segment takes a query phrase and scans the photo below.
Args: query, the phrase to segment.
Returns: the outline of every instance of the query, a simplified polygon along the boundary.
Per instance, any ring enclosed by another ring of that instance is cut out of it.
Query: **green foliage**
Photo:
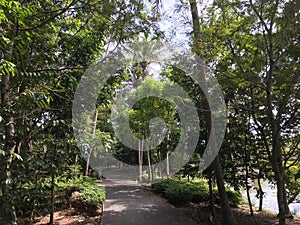
[[[166,136],[161,144],[151,150],[151,163],[153,164],[159,162],[166,157],[167,152],[172,152],[175,148],[178,141],[179,131],[178,123],[179,123],[178,115],[173,104],[169,101],[162,98],[164,89],[174,85],[170,80],[161,81],[152,77],[143,78],[144,74],[140,74],[141,70],[140,65],[136,65],[128,68],[136,78],[132,77],[131,78],[138,82],[141,82],[142,86],[135,87],[128,84],[128,87],[132,88],[132,90],[128,95],[128,101],[138,99],[138,101],[133,105],[132,109],[128,110],[119,110],[121,116],[122,113],[122,117],[129,117],[129,125],[134,135],[139,138],[147,138],[151,135],[152,137],[161,135],[162,131],[160,129],[154,132],[151,132],[151,119],[158,117],[162,119],[166,125],[168,130]],[[124,162],[131,164],[138,164],[137,151],[131,150],[119,143],[117,147],[115,145],[114,152],[115,157]],[[116,118],[115,124],[120,125],[118,128],[121,132],[125,133],[123,124],[118,122],[118,118]],[[139,96],[150,96],[141,99]],[[146,157],[144,155],[144,161],[146,161]]]
[[[80,166],[71,165],[71,166],[65,168],[61,174],[55,178],[55,207],[60,208],[66,208],[70,207],[70,198],[74,192],[79,192],[78,201],[80,201],[80,207],[86,211],[90,208],[92,213],[92,208],[95,209],[105,201],[105,192],[102,188],[98,187],[96,182],[94,179],[80,175],[83,173]],[[16,208],[17,215],[23,217],[33,217],[36,215],[43,215],[49,213],[51,208],[50,198],[51,188],[51,178],[48,174],[40,172],[42,173],[36,173],[35,179],[31,179],[31,177],[27,175],[19,178],[18,183],[14,183],[14,189],[12,189],[10,193],[14,196],[13,201]]]
[[[286,171],[286,180],[287,194],[288,202],[291,203],[295,200],[300,193],[300,187],[299,183],[300,173],[300,167],[299,162],[297,166],[297,164],[294,164],[288,165],[288,167]]]
[[[228,199],[229,199],[229,203],[231,207],[239,207],[237,206],[243,202],[243,200],[241,194],[238,192],[229,190],[228,188],[226,191]]]
[[[167,199],[170,203],[179,206],[181,206],[190,202],[196,203],[207,202],[209,201],[209,191],[207,181],[203,179],[196,179],[192,182],[189,182],[185,179],[170,178],[161,182],[152,185],[152,190],[156,193]],[[227,190],[227,193],[229,200],[231,206],[234,207],[238,206],[242,202],[242,198],[240,194],[231,190]],[[218,198],[218,193],[216,189],[214,189],[213,192],[215,198]]]
[[[61,198],[58,198],[57,204],[68,207],[71,205],[81,212],[87,213],[90,215],[95,215],[97,210],[104,202],[106,198],[105,191],[102,187],[99,187],[94,179],[81,175],[75,178],[69,179],[69,176],[63,176],[59,178],[59,182],[57,184],[57,192],[61,194],[58,195],[62,195]]]
[[[223,89],[228,107],[228,124],[226,136],[220,154],[224,168],[224,180],[236,189],[246,185],[250,179],[266,179],[277,182],[280,187],[281,179],[274,172],[277,166],[281,172],[287,186],[287,193],[278,193],[278,197],[292,199],[299,190],[299,183],[295,182],[295,172],[286,163],[299,164],[299,152],[297,148],[299,141],[299,78],[299,19],[299,1],[294,0],[288,1],[234,1],[215,1],[203,15],[201,26],[201,40],[195,44],[195,50],[209,64]],[[279,204],[285,202],[279,199]]]
[[[80,191],[80,192],[87,188],[89,188],[97,185],[96,181],[92,178],[85,176],[81,175],[81,174],[73,177],[68,173],[66,172],[61,175],[62,176],[57,177],[57,183],[56,181],[57,186],[57,190],[62,191],[72,192],[76,191]]]
[[[58,1],[54,0],[40,1],[28,1],[0,0],[0,50],[1,54],[0,67],[1,98],[0,103],[0,185],[2,190],[6,190],[0,200],[7,200],[8,208],[16,207],[18,215],[28,215],[32,216],[43,211],[48,211],[49,205],[48,201],[51,185],[49,177],[55,177],[56,184],[64,172],[74,161],[79,154],[73,135],[72,124],[72,103],[76,86],[86,68],[94,62],[103,51],[103,46],[109,41],[123,42],[141,33],[151,33],[155,32],[152,26],[155,18],[149,13],[144,10],[144,3],[140,1],[114,1],[74,0]],[[4,212],[2,204],[0,204],[0,213]],[[101,133],[101,139],[108,139]],[[11,224],[15,218],[9,218]],[[5,128],[10,125],[10,132]],[[13,158],[11,162],[6,158]],[[71,178],[76,180],[76,175]],[[96,198],[98,203],[100,198]],[[116,87],[115,83],[111,85]]]
[[[89,185],[84,188],[83,189],[82,193],[79,195],[79,199],[83,202],[84,205],[88,207],[91,206],[95,206],[95,207],[99,206],[103,204],[105,200],[105,191],[101,188],[94,185]]]
[[[183,185],[178,184],[174,184],[176,185],[168,186],[165,191],[165,195],[168,201],[172,204],[179,206],[187,203],[191,201],[193,196],[193,194],[191,190]]]

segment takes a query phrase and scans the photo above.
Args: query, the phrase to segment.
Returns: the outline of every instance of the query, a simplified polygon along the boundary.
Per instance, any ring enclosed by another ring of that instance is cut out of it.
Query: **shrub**
[[[181,206],[191,201],[193,196],[193,195],[192,191],[188,188],[181,184],[176,184],[172,186],[168,186],[165,192],[167,200],[172,204],[173,204],[177,206]]]
[[[236,191],[227,190],[226,192],[228,197],[229,202],[231,207],[238,207],[238,205],[242,203],[242,197],[240,193]]]
[[[154,192],[161,195],[165,198],[171,203],[175,205],[183,205],[189,202],[192,202],[197,203],[206,201],[209,199],[209,195],[208,186],[204,183],[206,182],[199,182],[191,183],[184,179],[180,180],[179,180],[175,178],[171,178],[158,183],[154,184],[153,183],[152,188]]]
[[[189,202],[198,203],[204,202],[208,202],[210,197],[209,194],[209,188],[206,180],[200,179],[196,180],[193,182],[189,182],[185,179],[180,180],[175,178],[171,178],[152,185],[152,189],[155,193],[160,195],[165,198],[171,203],[178,206],[181,206]],[[241,195],[237,192],[232,191],[227,189],[228,198],[231,206],[234,207],[238,206],[242,201]],[[218,198],[218,192],[216,188],[213,191],[214,198]],[[218,203],[218,199],[216,199],[216,203]]]
[[[84,205],[89,206],[93,206],[97,207],[103,204],[105,200],[105,193],[104,189],[96,186],[88,186],[90,187],[85,187],[81,193],[80,192],[79,198],[83,203]]]
[[[152,189],[155,193],[160,195],[164,197],[166,197],[166,190],[169,186],[173,186],[177,184],[178,182],[176,180],[169,178],[171,179],[168,179],[164,180],[159,183],[152,184]]]
[[[86,213],[90,216],[93,216],[97,214],[97,209],[104,203],[105,199],[105,193],[104,189],[98,186],[94,179],[87,177],[83,176],[79,176],[78,178],[66,181],[62,178],[58,184],[58,188],[60,192],[66,194],[64,199],[68,199],[67,204],[70,205],[80,212]]]

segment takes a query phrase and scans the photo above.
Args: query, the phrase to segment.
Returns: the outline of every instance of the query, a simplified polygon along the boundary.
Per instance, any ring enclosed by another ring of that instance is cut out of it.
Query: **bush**
[[[18,217],[30,217],[34,215],[39,214],[47,213],[50,209],[49,201],[50,189],[50,185],[47,179],[42,178],[34,182],[30,180],[27,182],[22,183],[20,182],[16,183],[14,187],[11,191],[13,195],[13,201],[15,205],[16,211]]]
[[[79,176],[78,178],[69,181],[61,180],[58,184],[58,189],[60,189],[62,193],[65,193],[65,197],[71,201],[68,203],[78,210],[87,212],[90,214],[95,213],[99,206],[103,204],[105,200],[105,190],[97,185],[94,179],[87,177],[83,176]]]
[[[192,202],[195,203],[199,203],[209,201],[209,190],[208,185],[204,182],[206,181],[201,180],[201,182],[189,183],[185,184],[188,185],[189,185],[193,195],[192,196]]]
[[[243,199],[242,198],[241,194],[239,192],[235,191],[227,190],[226,192],[228,197],[229,203],[231,207],[238,207],[239,204],[241,204]]]
[[[172,204],[177,206],[181,206],[187,203],[191,202],[195,203],[208,202],[210,197],[209,194],[209,188],[206,180],[201,180],[199,179],[192,182],[189,182],[185,179],[180,180],[175,178],[170,178],[159,183],[153,184],[152,187],[153,192],[160,195],[168,200]],[[231,206],[234,207],[238,206],[242,201],[241,195],[237,192],[232,191],[227,189],[228,198]],[[218,191],[214,188],[213,193],[215,198],[218,198]]]
[[[155,193],[159,194],[165,198],[171,203],[175,205],[183,205],[189,202],[199,203],[200,202],[204,202],[208,200],[209,198],[209,194],[208,187],[206,183],[202,181],[191,183],[184,179],[180,180],[179,180],[175,178],[171,178],[158,183],[154,184],[153,183],[152,188]]]
[[[192,199],[193,195],[192,191],[188,188],[181,184],[175,184],[177,185],[167,187],[166,191],[165,192],[167,200],[172,204],[173,204],[177,206],[181,206],[185,204],[190,202]]]
[[[79,198],[83,203],[86,206],[91,206],[98,207],[102,205],[104,203],[105,199],[105,193],[104,189],[96,186],[89,186],[91,187],[86,187],[84,188],[82,193],[80,193]]]
[[[164,197],[166,197],[166,192],[167,188],[173,186],[178,185],[179,182],[177,180],[173,179],[170,178],[170,179],[163,180],[162,182],[158,183],[152,184],[152,189],[155,193],[160,195]]]

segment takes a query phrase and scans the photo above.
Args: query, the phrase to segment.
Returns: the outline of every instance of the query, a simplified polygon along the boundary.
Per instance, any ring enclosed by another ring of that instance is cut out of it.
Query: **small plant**
[[[66,180],[60,177],[60,181],[57,186],[61,193],[65,193],[65,198],[70,199],[68,204],[80,211],[85,212],[92,216],[96,214],[97,209],[104,203],[105,199],[105,193],[104,189],[98,186],[94,179],[84,176],[80,175],[74,179],[70,179]]]
[[[103,204],[105,200],[105,192],[102,188],[95,186],[90,186],[84,188],[82,193],[80,193],[79,198],[83,203],[85,205],[89,206],[93,206],[97,207]]]

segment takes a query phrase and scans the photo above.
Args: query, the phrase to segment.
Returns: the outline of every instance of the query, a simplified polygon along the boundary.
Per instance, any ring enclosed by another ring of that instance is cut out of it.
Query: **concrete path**
[[[104,205],[104,210],[103,225],[198,225],[191,220],[178,209],[171,205],[165,200],[157,196],[140,185],[132,181],[126,180],[115,175],[109,178],[102,183],[106,191],[107,199]]]

